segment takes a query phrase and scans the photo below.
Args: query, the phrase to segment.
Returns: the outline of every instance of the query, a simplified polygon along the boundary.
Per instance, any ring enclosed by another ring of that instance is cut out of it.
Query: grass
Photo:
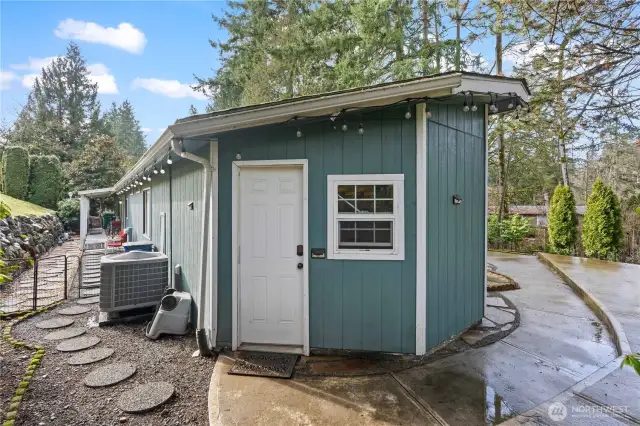
[[[35,204],[30,203],[26,201],[16,199],[5,194],[0,194],[0,201],[1,201],[8,205],[11,211],[11,216],[39,216],[43,215],[47,213],[53,213],[53,211],[40,206]]]

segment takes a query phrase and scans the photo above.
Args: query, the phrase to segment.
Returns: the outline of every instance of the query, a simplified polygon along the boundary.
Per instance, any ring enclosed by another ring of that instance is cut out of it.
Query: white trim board
[[[210,246],[209,251],[209,262],[208,266],[209,274],[209,288],[211,292],[208,298],[210,305],[209,309],[210,315],[210,324],[209,343],[211,347],[217,346],[218,318],[218,235],[218,180],[219,146],[217,140],[210,140],[210,163],[212,167],[212,188],[210,208],[209,235],[209,242]]]
[[[416,342],[415,355],[424,355],[426,351],[426,335],[427,319],[426,315],[427,305],[427,267],[426,263],[427,253],[426,247],[427,242],[427,137],[428,121],[426,115],[426,103],[416,104]]]
[[[488,158],[489,154],[488,135],[488,105],[485,105],[484,112],[484,142],[485,146],[484,155],[485,155],[484,162],[484,207],[484,277],[483,281],[484,283],[484,292],[483,315],[484,316],[486,310],[488,290],[488,279],[486,270],[488,259],[488,184]]]
[[[303,343],[301,354],[308,356],[310,352],[309,333],[309,258],[308,189],[308,161],[304,159],[296,159],[294,160],[271,160],[249,161],[234,161],[232,165],[232,288],[232,350],[237,350],[243,344],[239,340],[239,332],[238,305],[239,301],[238,284],[238,255],[239,247],[238,242],[239,220],[239,174],[241,168],[262,167],[301,167],[303,172],[303,201],[302,205],[303,245],[305,252],[303,274]]]

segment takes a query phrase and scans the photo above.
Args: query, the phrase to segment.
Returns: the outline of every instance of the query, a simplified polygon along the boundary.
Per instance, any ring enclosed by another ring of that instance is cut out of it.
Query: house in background
[[[433,76],[220,111],[176,120],[113,189],[122,202],[125,226],[132,228],[133,240],[148,240],[169,256],[170,266],[181,265],[183,288],[194,296],[193,317],[199,346],[203,353],[215,346],[307,354],[316,349],[366,350],[421,355],[481,320],[485,304],[487,181],[487,117],[525,107],[530,92],[523,80],[468,73],[448,73]]]
[[[546,228],[548,223],[547,219],[549,208],[547,205],[509,205],[508,210],[509,214],[517,214],[526,218],[529,219],[531,226],[535,228]],[[578,220],[578,224],[580,225],[586,212],[586,205],[576,205],[576,213]],[[494,214],[498,211],[496,206],[489,206],[488,211],[489,214]]]

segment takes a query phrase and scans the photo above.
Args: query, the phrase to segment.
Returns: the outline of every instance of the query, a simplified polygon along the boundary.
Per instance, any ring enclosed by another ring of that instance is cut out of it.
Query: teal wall
[[[349,129],[346,133],[340,132],[341,120],[337,122],[338,131],[327,121],[302,125],[303,138],[296,138],[296,127],[283,125],[245,130],[219,135],[219,285],[218,338],[219,345],[231,343],[231,189],[232,163],[239,152],[244,160],[289,159],[308,159],[309,185],[309,248],[326,248],[327,174],[400,173],[405,174],[405,261],[352,261],[317,259],[308,259],[310,296],[310,344],[312,348],[329,348],[411,353],[415,351],[415,241],[416,210],[415,167],[416,128],[415,115],[409,120],[404,118],[406,107],[347,118]],[[360,120],[364,127],[364,135],[358,135],[357,128]]]
[[[427,301],[426,345],[428,350],[467,328],[482,318],[484,301],[485,201],[485,159],[486,145],[484,131],[484,104],[475,112],[463,112],[460,105],[429,105],[432,116],[427,125]],[[452,203],[452,194],[457,194],[464,200],[457,206]]]

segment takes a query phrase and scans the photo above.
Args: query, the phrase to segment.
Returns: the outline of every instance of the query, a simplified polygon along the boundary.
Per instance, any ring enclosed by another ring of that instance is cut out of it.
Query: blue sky
[[[147,134],[147,143],[153,143],[164,128],[180,117],[186,116],[191,103],[202,111],[207,102],[203,99],[194,98],[186,86],[194,82],[193,75],[211,76],[218,65],[217,54],[209,45],[209,38],[223,40],[226,36],[211,19],[211,14],[220,15],[225,5],[223,1],[173,2],[122,1],[98,2],[89,1],[57,2],[8,1],[1,0],[0,5],[0,68],[2,76],[0,91],[0,117],[6,125],[14,120],[28,94],[29,75],[39,73],[44,59],[64,54],[68,42],[72,39],[78,44],[99,85],[99,97],[104,109],[114,100],[119,103],[127,99],[134,105],[137,117]]]

